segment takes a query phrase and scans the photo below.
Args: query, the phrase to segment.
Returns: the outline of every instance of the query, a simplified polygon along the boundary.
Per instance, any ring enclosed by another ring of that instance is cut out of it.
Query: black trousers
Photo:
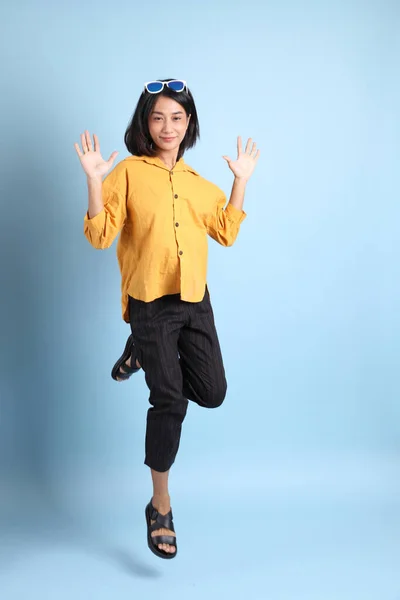
[[[166,472],[174,463],[179,446],[182,426],[188,406],[188,400],[192,400],[202,407],[215,408],[221,405],[225,397],[227,388],[224,367],[208,290],[207,288],[203,300],[197,303],[182,302],[179,294],[164,296],[148,303],[129,297],[129,311],[132,334],[140,363],[145,373],[145,379],[150,391],[149,401],[152,406],[148,411],[147,419],[145,464],[156,471]]]

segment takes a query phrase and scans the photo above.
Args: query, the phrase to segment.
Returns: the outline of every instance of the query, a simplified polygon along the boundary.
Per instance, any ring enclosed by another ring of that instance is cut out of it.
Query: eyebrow
[[[152,111],[152,114],[157,114],[164,115],[165,113],[158,111]],[[183,111],[177,111],[171,114],[174,114],[172,115],[183,114]]]

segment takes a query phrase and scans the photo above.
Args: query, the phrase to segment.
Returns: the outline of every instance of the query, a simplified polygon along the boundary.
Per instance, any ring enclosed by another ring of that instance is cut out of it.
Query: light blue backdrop
[[[165,597],[220,598],[223,593],[260,599],[396,598],[400,585],[393,558],[400,547],[398,465],[400,442],[399,378],[400,328],[399,291],[400,9],[397,1],[296,1],[110,3],[99,0],[94,3],[21,2],[3,9],[1,44],[3,57],[1,181],[1,403],[0,476],[4,540],[31,540],[32,523],[39,523],[36,540],[58,527],[90,525],[94,531],[123,532],[136,543],[138,558],[133,589],[131,579],[119,580],[112,567],[105,584],[102,561],[84,568],[80,555],[52,564],[67,598],[87,598],[88,590],[105,599],[107,585],[115,585],[122,600],[135,589],[146,599],[156,590]],[[208,412],[191,405],[184,429],[180,452],[171,476],[171,492],[182,549],[173,566],[155,563],[145,545],[142,509],[150,494],[149,474],[143,464],[147,390],[141,373],[124,385],[113,382],[109,374],[130,330],[120,317],[120,279],[114,250],[94,251],[83,236],[83,218],[87,204],[86,181],[73,147],[83,129],[98,133],[105,158],[115,149],[125,158],[123,135],[145,80],[161,77],[185,77],[195,97],[201,125],[201,141],[185,160],[229,193],[233,177],[221,155],[235,153],[236,135],[253,136],[263,153],[245,196],[247,217],[235,246],[226,250],[210,240],[209,284],[228,376],[229,392],[223,408]],[[4,599],[25,598],[25,584],[36,598],[53,593],[47,561],[9,565],[11,542],[5,546]],[[319,541],[333,538],[343,509],[344,533],[319,564],[320,550],[304,523],[331,523]],[[374,540],[364,560],[355,560],[367,530]],[[202,548],[197,548],[192,507],[197,507]],[[163,572],[165,586],[151,579]],[[335,513],[331,505],[335,497],[342,509]],[[339,558],[346,547],[349,553],[343,565]],[[240,530],[234,534],[228,527],[234,521]],[[274,563],[273,574],[264,569]]]

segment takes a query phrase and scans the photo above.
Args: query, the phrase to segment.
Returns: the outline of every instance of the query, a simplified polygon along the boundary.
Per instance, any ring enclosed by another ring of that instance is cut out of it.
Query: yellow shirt
[[[108,248],[120,232],[117,254],[121,274],[122,308],[123,319],[129,323],[128,295],[142,301],[149,302],[164,295],[179,293],[183,301],[198,302],[203,298],[206,284],[208,247],[207,234],[224,246],[232,245],[237,236],[240,224],[247,215],[226,202],[226,196],[217,186],[203,178],[181,158],[171,171],[158,157],[131,156],[119,162],[103,181],[102,190],[104,209],[90,220],[87,213],[84,219],[84,233],[91,245],[98,249]]]

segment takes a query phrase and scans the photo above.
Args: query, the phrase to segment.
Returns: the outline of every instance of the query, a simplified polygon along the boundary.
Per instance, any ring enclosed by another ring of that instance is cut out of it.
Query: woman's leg
[[[168,483],[169,471],[161,473],[153,470],[151,470],[153,485],[153,491],[152,504],[162,516],[168,514],[171,509],[170,499],[168,487]],[[159,544],[158,547],[166,552],[175,553],[175,546],[167,544]],[[153,535],[170,535],[175,536],[174,533],[166,529],[161,529],[156,531]]]
[[[226,397],[227,385],[222,356],[209,296],[208,289],[202,302],[191,305],[189,310],[190,318],[187,325],[180,332],[178,346],[180,355],[181,369],[183,377],[183,394],[187,398],[206,408],[218,408]]]
[[[150,467],[153,481],[153,506],[164,516],[171,509],[168,488],[168,475],[179,448],[182,423],[186,415],[188,402],[182,393],[183,382],[178,353],[178,343],[179,333],[187,318],[187,312],[179,297],[166,296],[150,303],[146,303],[130,299],[131,328],[140,363],[144,371],[146,382],[150,391],[149,403],[153,406],[149,409],[147,417],[145,464]],[[152,535],[176,535],[168,530],[155,530]],[[175,553],[175,546],[159,545],[160,549],[171,553]]]

